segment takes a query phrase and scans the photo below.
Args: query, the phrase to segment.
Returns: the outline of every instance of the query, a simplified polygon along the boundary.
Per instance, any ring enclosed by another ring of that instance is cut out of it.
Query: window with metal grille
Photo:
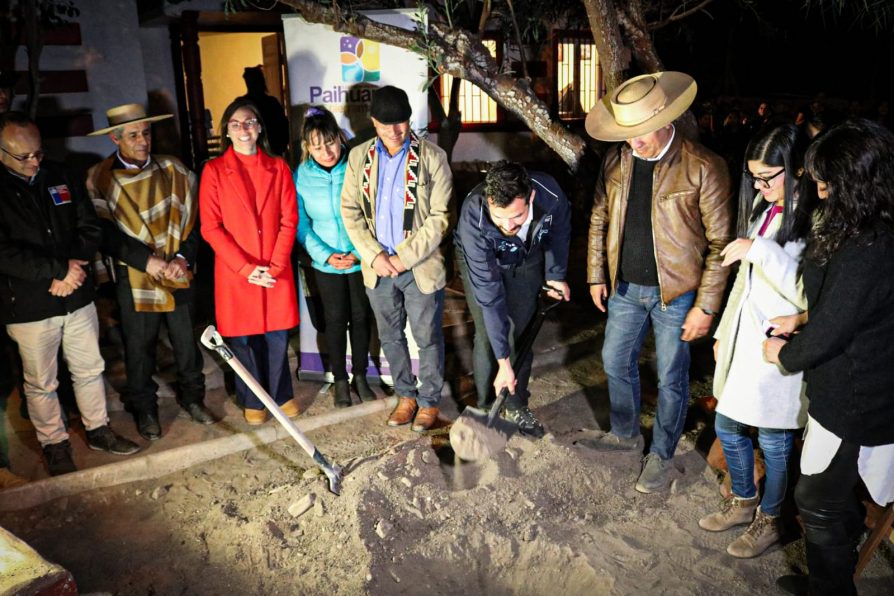
[[[590,34],[582,32],[556,32],[555,45],[556,67],[556,96],[558,100],[558,117],[565,119],[584,118],[603,93],[602,76],[597,50]]]
[[[458,102],[463,124],[486,124],[498,122],[498,110],[497,103],[478,87],[469,81],[464,80],[460,83]],[[453,79],[451,75],[443,74],[440,78],[440,91],[441,101],[445,112],[449,112],[450,96]],[[498,39],[483,39],[482,44],[487,48],[491,55],[499,60],[498,53]]]

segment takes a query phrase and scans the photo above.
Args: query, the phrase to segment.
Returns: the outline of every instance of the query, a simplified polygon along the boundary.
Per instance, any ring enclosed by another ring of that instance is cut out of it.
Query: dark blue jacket
[[[535,192],[533,200],[534,215],[531,224],[530,246],[526,246],[524,239],[517,236],[507,237],[495,226],[490,217],[483,182],[473,189],[463,203],[455,236],[456,241],[464,253],[475,299],[481,307],[488,335],[495,357],[499,359],[508,357],[510,353],[509,333],[510,327],[501,272],[520,266],[531,258],[544,259],[544,280],[557,281],[565,280],[566,276],[571,227],[569,205],[565,195],[554,178],[542,172],[531,172]]]
[[[94,297],[92,263],[101,240],[101,229],[92,204],[86,197],[81,180],[70,176],[59,166],[44,160],[32,184],[16,177],[0,165],[0,323],[26,323],[69,314],[91,303]],[[55,297],[48,292],[52,281],[65,279],[69,259],[88,260],[88,277],[84,284],[67,297]]]

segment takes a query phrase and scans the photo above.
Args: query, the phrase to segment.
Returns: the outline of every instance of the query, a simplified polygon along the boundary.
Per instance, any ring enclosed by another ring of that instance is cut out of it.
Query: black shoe
[[[136,418],[137,428],[140,435],[147,440],[152,441],[158,440],[161,436],[161,429],[157,411],[139,410],[135,414]]]
[[[189,415],[194,422],[204,425],[210,425],[216,423],[217,421],[209,410],[200,402],[195,402],[184,405],[183,408]]]
[[[47,464],[48,473],[52,476],[56,476],[76,471],[77,469],[73,461],[71,453],[71,444],[67,439],[59,443],[46,445],[42,448]]]
[[[375,401],[377,398],[375,394],[369,385],[365,375],[356,375],[355,373],[352,383],[357,394],[362,402],[368,402]]]
[[[95,429],[86,431],[88,445],[90,449],[106,452],[117,455],[130,455],[140,450],[140,447],[135,443],[114,433],[107,424]]]
[[[335,407],[340,408],[350,407],[352,403],[348,382],[345,378],[344,380],[336,380],[334,384],[334,403]]]
[[[809,592],[809,576],[805,575],[785,575],[777,578],[775,583],[777,588],[786,594],[790,594],[796,596],[807,596]]]
[[[516,409],[505,408],[504,413],[504,418],[516,424],[522,434],[539,438],[545,435],[545,430],[543,426],[526,405]]]

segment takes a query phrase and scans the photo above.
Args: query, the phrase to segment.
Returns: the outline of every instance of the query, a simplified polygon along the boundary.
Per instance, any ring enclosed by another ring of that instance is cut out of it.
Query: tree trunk
[[[614,0],[582,0],[586,11],[603,71],[603,78],[609,95],[625,78],[624,74],[629,64],[629,58],[624,46]]]
[[[626,11],[622,8],[618,8],[618,21],[630,43],[633,56],[642,69],[644,73],[651,73],[663,71],[664,67],[655,50],[654,44],[647,26],[640,0],[632,0],[627,3]]]

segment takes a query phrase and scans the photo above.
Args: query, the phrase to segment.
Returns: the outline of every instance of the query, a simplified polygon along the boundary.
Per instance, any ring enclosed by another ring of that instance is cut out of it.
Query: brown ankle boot
[[[417,409],[416,400],[412,398],[400,397],[397,405],[391,414],[387,422],[388,426],[401,426],[410,423],[413,419]]]
[[[705,530],[715,532],[724,531],[736,525],[751,523],[758,505],[758,496],[748,499],[737,498],[733,495],[721,501],[720,511],[711,514],[700,519],[698,523],[701,528]]]

